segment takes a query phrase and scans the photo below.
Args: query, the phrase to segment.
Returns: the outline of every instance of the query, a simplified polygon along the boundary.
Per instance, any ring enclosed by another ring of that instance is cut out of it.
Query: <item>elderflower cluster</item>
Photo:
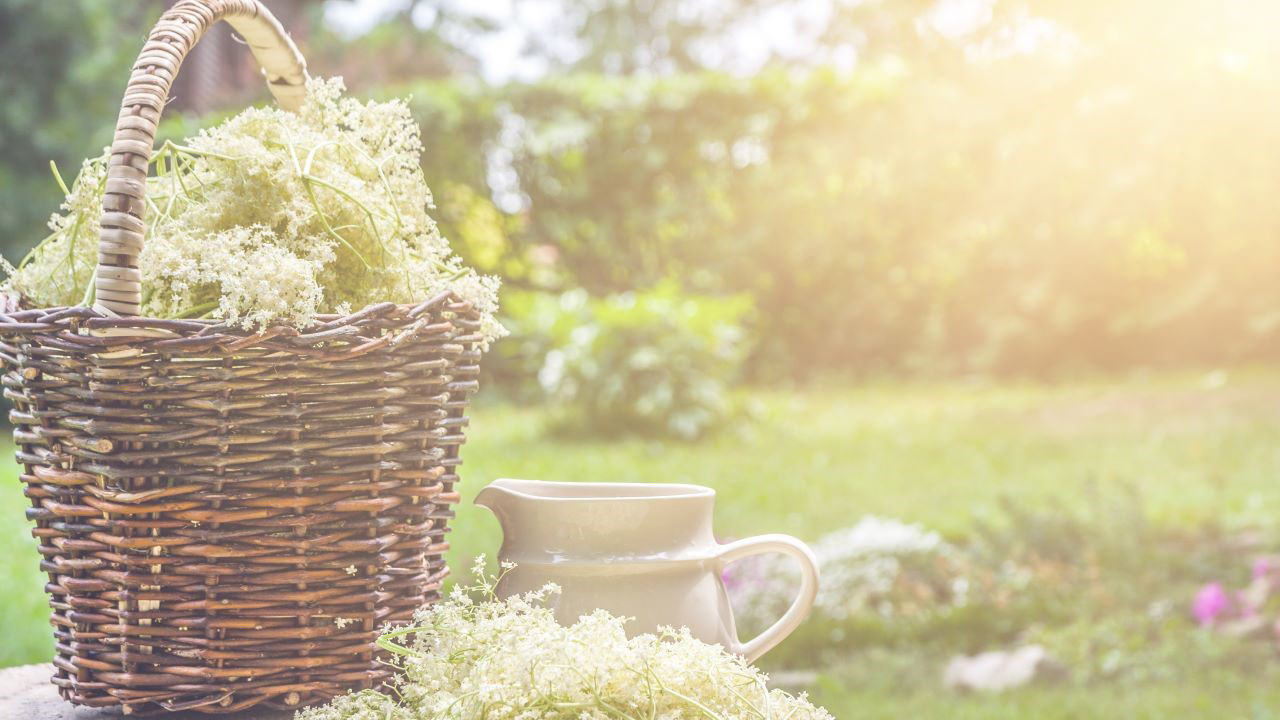
[[[370,690],[340,697],[326,706],[300,711],[296,720],[407,720],[488,718],[494,720],[649,718],[656,720],[692,719],[789,718],[793,720],[830,720],[832,716],[803,698],[767,688],[767,678],[740,658],[692,638],[686,629],[627,637],[624,620],[599,610],[566,627],[557,623],[545,600],[558,590],[553,587],[499,601],[493,594],[494,579],[485,578],[480,564],[478,587],[455,590],[447,600],[418,612],[415,626],[385,633],[379,644],[398,654],[402,671],[394,697]],[[468,592],[480,592],[481,600],[474,600]]]
[[[945,541],[939,534],[915,524],[868,515],[852,526],[828,534],[812,546],[824,576],[814,608],[822,617],[841,621],[866,612],[888,618],[906,613],[919,604],[961,606],[967,602],[969,580],[961,550]],[[746,632],[759,631],[775,621],[790,604],[799,579],[795,569],[785,557],[767,555],[749,558],[729,567],[725,578],[739,625]]]
[[[248,328],[282,324],[305,328],[320,313],[346,313],[377,302],[415,303],[448,289],[472,303],[483,317],[483,331],[489,340],[504,333],[493,317],[497,306],[497,279],[475,274],[455,257],[428,212],[433,202],[419,163],[422,146],[418,127],[403,100],[363,103],[345,96],[341,79],[309,81],[307,99],[298,114],[275,108],[251,108],[181,143],[167,142],[156,151],[147,185],[146,242],[139,261],[144,283],[141,314],[161,318],[210,317]],[[58,213],[49,220],[50,235],[16,268],[12,268],[7,286],[41,307],[91,303],[107,154],[85,162]]]

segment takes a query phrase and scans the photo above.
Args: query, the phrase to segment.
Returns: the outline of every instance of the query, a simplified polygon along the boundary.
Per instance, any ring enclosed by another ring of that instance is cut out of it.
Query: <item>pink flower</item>
[[[1228,596],[1220,583],[1210,583],[1201,588],[1196,595],[1192,607],[1192,613],[1198,623],[1203,626],[1211,626],[1224,613],[1228,610],[1230,603]]]
[[[740,577],[729,568],[725,568],[722,572],[721,580],[727,590],[731,591],[742,584]]]
[[[1261,579],[1267,575],[1271,569],[1271,562],[1269,558],[1265,557],[1261,557],[1254,561],[1252,572],[1252,578],[1255,580]]]

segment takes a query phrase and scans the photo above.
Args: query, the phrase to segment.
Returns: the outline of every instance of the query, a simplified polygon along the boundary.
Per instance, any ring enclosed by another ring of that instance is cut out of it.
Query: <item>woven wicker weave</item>
[[[48,585],[56,645],[54,682],[70,702],[140,713],[185,709],[227,714],[260,704],[291,709],[380,682],[387,672],[376,658],[374,639],[381,624],[409,619],[414,609],[437,598],[446,569],[443,556],[468,397],[476,388],[480,339],[476,313],[449,293],[414,306],[380,304],[345,317],[323,316],[307,331],[276,327],[252,333],[207,321],[136,318],[141,279],[136,268],[142,242],[145,175],[159,114],[180,61],[211,23],[227,18],[247,39],[282,107],[297,107],[305,74],[298,51],[259,2],[246,0],[183,0],[164,14],[143,50],[125,94],[107,182],[95,307],[27,309],[10,297],[0,315],[0,352],[17,449]]]

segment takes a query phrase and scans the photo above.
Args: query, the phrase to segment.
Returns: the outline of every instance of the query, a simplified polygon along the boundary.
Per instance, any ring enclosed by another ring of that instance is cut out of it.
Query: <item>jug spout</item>
[[[487,508],[496,514],[499,509],[508,503],[514,494],[507,481],[503,479],[498,479],[481,489],[474,499],[474,504]]]
[[[520,498],[520,493],[512,487],[516,482],[504,479],[498,479],[481,489],[474,500],[474,504],[488,509],[494,514],[505,533],[509,530],[509,521],[512,511],[512,505]]]

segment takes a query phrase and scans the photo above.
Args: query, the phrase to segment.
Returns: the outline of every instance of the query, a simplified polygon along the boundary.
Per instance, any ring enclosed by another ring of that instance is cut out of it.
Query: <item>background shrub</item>
[[[423,162],[442,229],[462,256],[482,272],[501,274],[510,288],[559,292],[580,287],[599,297],[675,282],[687,293],[750,296],[757,311],[747,371],[754,379],[775,380],[834,373],[1064,373],[1082,369],[1268,362],[1280,358],[1280,286],[1271,278],[1280,262],[1280,207],[1271,201],[1279,187],[1280,102],[1276,46],[1257,31],[1276,16],[1267,3],[1135,0],[1104,10],[1075,3],[994,3],[986,26],[949,38],[925,30],[919,3],[851,3],[830,20],[830,37],[818,38],[810,62],[776,57],[759,72],[729,73],[711,69],[686,50],[724,34],[724,26],[669,28],[673,0],[662,0],[641,11],[624,2],[565,18],[584,51],[578,60],[528,81],[489,86],[475,80],[473,49],[450,46],[457,12],[442,10],[431,28],[416,28],[408,6],[362,39],[344,39],[317,25],[304,42],[315,75],[347,74],[357,94],[410,96],[427,147]],[[0,0],[4,87],[11,97],[0,112],[0,233],[6,257],[22,257],[59,197],[45,164],[51,157],[67,169],[106,143],[134,46],[118,41],[121,26],[142,27],[162,4],[149,1],[124,14],[89,0],[57,4]],[[999,38],[1028,13],[1055,31],[1037,52],[999,51]],[[857,64],[836,70],[822,50],[856,42]],[[656,33],[651,43],[633,34],[637,22]],[[28,83],[37,56],[45,87]],[[306,3],[316,24],[325,3]]]
[[[1028,55],[953,67],[946,73],[889,60],[860,64],[856,72],[767,72],[742,79],[704,71],[661,77],[563,76],[501,89],[420,83],[411,87],[430,144],[453,149],[484,137],[492,165],[427,158],[430,172],[470,183],[514,221],[506,228],[503,272],[518,286],[543,267],[537,285],[554,289],[584,287],[594,295],[619,293],[671,279],[692,293],[747,293],[759,312],[749,369],[758,379],[799,378],[834,372],[1051,373],[1084,369],[1267,361],[1280,358],[1280,286],[1269,279],[1280,258],[1272,229],[1280,224],[1280,209],[1265,200],[1280,188],[1280,161],[1258,149],[1277,146],[1280,107],[1272,73],[1242,73],[1159,48],[1148,58],[1121,63],[1106,53],[1070,65]],[[1198,120],[1211,107],[1213,122]]]
[[[625,432],[693,439],[721,424],[734,413],[731,388],[748,348],[744,324],[751,306],[747,298],[698,296],[681,293],[675,285],[667,282],[646,291],[593,298],[581,289],[557,295],[542,293],[508,293],[505,307],[513,338],[498,346],[497,373],[508,377],[535,378],[539,388],[559,413],[559,430],[607,435]],[[511,383],[526,395],[530,392],[527,381]]]

